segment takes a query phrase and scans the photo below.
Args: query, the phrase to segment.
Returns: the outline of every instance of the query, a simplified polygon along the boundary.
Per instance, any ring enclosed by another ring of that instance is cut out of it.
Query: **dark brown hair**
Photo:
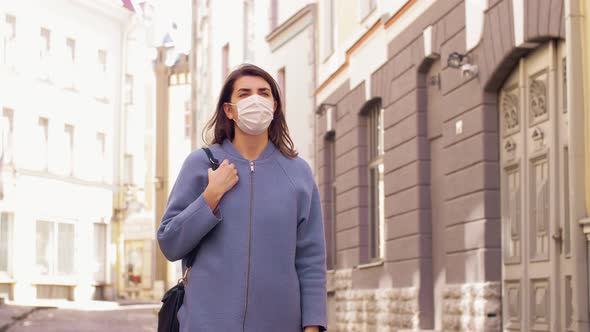
[[[271,141],[284,156],[291,158],[295,158],[298,154],[294,147],[294,143],[290,138],[283,109],[283,105],[277,82],[273,79],[271,75],[259,67],[251,64],[242,64],[228,75],[223,85],[216,107],[215,113],[207,124],[203,136],[204,142],[209,145],[216,144],[222,144],[227,137],[232,141],[235,135],[234,121],[228,119],[224,111],[223,107],[226,102],[231,102],[231,98],[236,80],[244,76],[255,76],[260,77],[268,83],[277,106],[268,129],[269,138]],[[207,139],[207,134],[213,131],[213,137],[211,140]]]

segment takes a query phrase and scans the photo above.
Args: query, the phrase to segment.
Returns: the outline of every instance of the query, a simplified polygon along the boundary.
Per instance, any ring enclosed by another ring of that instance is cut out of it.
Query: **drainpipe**
[[[567,102],[569,110],[568,115],[569,161],[570,173],[569,182],[570,192],[569,196],[570,224],[575,226],[578,222],[584,232],[575,232],[572,237],[572,244],[575,249],[572,280],[574,309],[573,317],[575,332],[589,332],[588,317],[589,296],[588,289],[589,262],[588,258],[590,254],[590,220],[586,214],[585,199],[585,158],[584,153],[585,147],[583,71],[579,70],[582,66],[583,52],[580,46],[582,19],[581,0],[565,0],[565,17],[567,60]]]
[[[317,5],[314,5],[312,9],[312,27],[314,35],[312,39],[313,41],[311,46],[313,54],[313,73],[312,77],[313,81],[313,85],[312,102],[314,110],[317,106],[317,96],[315,92],[318,86],[317,81],[318,64],[317,59],[318,57],[316,45],[318,40],[317,35],[318,34],[317,25],[318,18],[317,15]],[[314,163],[313,168],[313,173],[316,174],[316,179],[319,179],[319,174],[317,146],[318,146],[317,131],[319,127],[317,124],[319,118],[313,113],[313,127],[314,127],[312,140],[313,152]]]
[[[121,181],[121,171],[124,167],[122,157],[124,153],[126,145],[126,129],[127,131],[125,98],[124,94],[128,60],[127,56],[128,54],[127,39],[136,22],[135,14],[129,13],[123,22],[124,28],[121,38],[120,88],[118,91],[119,95],[119,115],[118,128],[114,131],[119,137],[114,141],[118,143],[117,151],[115,151],[117,160],[117,167],[114,174],[114,178],[116,182],[117,194],[114,196],[118,199],[116,209],[118,212],[115,217],[116,225],[115,224],[116,232],[115,236],[117,256],[116,254],[116,279],[113,281],[116,287],[116,297],[119,298],[123,292],[123,284],[121,279],[122,271],[121,259],[125,256],[122,254],[121,233],[122,227],[121,227],[127,213],[126,209],[122,208],[124,204],[123,200],[124,196],[122,192],[123,189]]]
[[[190,83],[191,88],[190,105],[190,114],[191,122],[190,126],[191,130],[190,136],[191,144],[191,150],[196,150],[199,146],[198,142],[197,123],[197,111],[198,113],[197,102],[198,95],[197,91],[198,87],[197,72],[197,60],[198,52],[197,48],[198,44],[198,0],[192,0],[192,4],[191,9],[192,9],[191,32],[191,49],[189,53],[189,61]]]

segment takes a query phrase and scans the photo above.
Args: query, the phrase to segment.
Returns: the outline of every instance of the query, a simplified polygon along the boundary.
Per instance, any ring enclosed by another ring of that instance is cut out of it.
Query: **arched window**
[[[367,149],[369,197],[368,199],[369,207],[369,224],[368,233],[369,237],[368,241],[369,257],[369,261],[376,261],[381,260],[384,256],[384,189],[384,168],[383,164],[384,146],[384,138],[383,111],[380,100],[369,101],[364,112],[367,119]]]

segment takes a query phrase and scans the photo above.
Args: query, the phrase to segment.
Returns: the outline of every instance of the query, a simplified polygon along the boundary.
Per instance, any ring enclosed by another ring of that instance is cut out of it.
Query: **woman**
[[[269,331],[292,332],[313,332],[326,330],[326,275],[324,234],[319,193],[309,165],[296,154],[289,136],[277,83],[269,74],[257,66],[246,64],[233,71],[227,78],[221,91],[215,114],[207,126],[208,131],[213,130],[213,139],[209,147],[215,158],[223,161],[215,172],[209,168],[210,163],[204,150],[193,151],[184,162],[170,196],[157,237],[162,251],[171,262],[183,258],[198,245],[196,259],[187,276],[186,296],[178,315],[181,331],[193,332],[202,331],[254,332]]]

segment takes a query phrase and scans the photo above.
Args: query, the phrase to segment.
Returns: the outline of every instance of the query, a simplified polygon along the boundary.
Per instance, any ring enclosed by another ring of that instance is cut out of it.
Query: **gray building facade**
[[[570,205],[571,169],[569,113],[582,111],[568,108],[568,49],[566,41],[566,5],[561,0],[489,0],[484,14],[482,37],[476,47],[466,51],[466,1],[436,1],[388,44],[386,63],[371,74],[370,79],[352,87],[348,80],[318,104],[316,120],[316,171],[322,196],[329,266],[329,326],[335,331],[393,331],[404,330],[475,331],[586,331],[588,325],[586,238]],[[383,220],[382,235],[373,223]]]

